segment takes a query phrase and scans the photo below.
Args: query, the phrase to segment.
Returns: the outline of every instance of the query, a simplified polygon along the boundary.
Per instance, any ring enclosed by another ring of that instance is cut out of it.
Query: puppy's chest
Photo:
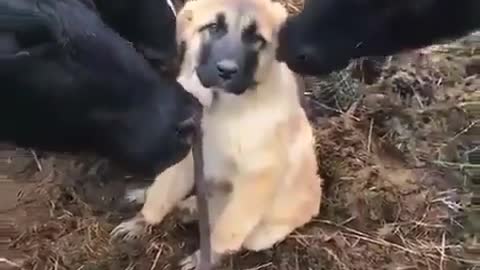
[[[262,150],[264,144],[269,137],[274,136],[275,119],[270,112],[266,111],[251,110],[249,111],[230,113],[205,113],[202,124],[203,132],[203,140],[204,158],[205,174],[206,178],[215,181],[229,180],[245,162],[248,162],[248,158]]]

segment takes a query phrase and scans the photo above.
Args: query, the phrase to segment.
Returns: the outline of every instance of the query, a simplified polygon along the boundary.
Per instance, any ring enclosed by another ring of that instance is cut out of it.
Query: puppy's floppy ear
[[[278,30],[282,24],[285,22],[288,16],[288,12],[287,10],[280,2],[276,1],[272,1],[271,6],[270,8],[274,18],[275,26]]]
[[[183,41],[185,32],[186,32],[190,25],[190,24],[193,20],[193,11],[191,7],[192,4],[194,4],[194,1],[188,1],[180,11],[177,16],[176,21],[176,32],[177,44],[179,44]]]

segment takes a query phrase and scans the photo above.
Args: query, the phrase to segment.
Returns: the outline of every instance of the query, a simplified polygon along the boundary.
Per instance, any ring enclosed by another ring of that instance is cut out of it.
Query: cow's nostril
[[[297,61],[301,62],[305,62],[307,60],[307,56],[305,54],[301,53],[302,54],[298,54],[296,58],[297,60]]]
[[[300,48],[296,55],[295,56],[297,62],[303,63],[311,61],[312,58],[314,58],[316,52],[314,48],[309,46],[305,46],[307,47]]]
[[[184,120],[177,124],[176,129],[177,135],[183,137],[192,135],[195,130],[195,119],[193,116],[189,118]]]

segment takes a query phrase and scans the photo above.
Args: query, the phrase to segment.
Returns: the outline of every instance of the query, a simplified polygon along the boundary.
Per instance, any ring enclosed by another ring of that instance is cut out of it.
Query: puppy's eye
[[[266,44],[266,40],[260,35],[253,35],[251,39],[251,43],[254,47],[256,49],[262,49]]]

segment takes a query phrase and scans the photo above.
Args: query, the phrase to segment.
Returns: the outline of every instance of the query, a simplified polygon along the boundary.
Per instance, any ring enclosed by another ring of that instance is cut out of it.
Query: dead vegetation
[[[317,149],[320,165],[319,172],[326,180],[324,202],[320,216],[272,249],[258,253],[244,252],[225,260],[224,269],[326,269],[330,270],[365,269],[477,269],[480,264],[478,256],[467,256],[462,247],[464,211],[466,189],[458,168],[464,162],[463,153],[474,147],[469,142],[468,132],[478,124],[462,109],[466,102],[480,100],[480,43],[477,36],[462,41],[386,58],[357,60],[347,69],[323,78],[306,78],[310,118],[316,129]],[[121,200],[126,185],[146,184],[149,180],[137,179],[91,157],[71,157],[39,153],[5,150],[2,154],[2,172],[6,177],[0,183],[11,180],[23,187],[17,195],[17,207],[2,211],[2,215],[14,219],[16,232],[9,244],[3,263],[14,269],[175,269],[177,261],[198,247],[197,227],[178,224],[174,215],[167,218],[163,224],[152,229],[148,236],[129,246],[110,242],[109,231],[122,219],[132,214],[135,208]],[[287,6],[292,12],[298,11],[300,4],[293,2]]]

